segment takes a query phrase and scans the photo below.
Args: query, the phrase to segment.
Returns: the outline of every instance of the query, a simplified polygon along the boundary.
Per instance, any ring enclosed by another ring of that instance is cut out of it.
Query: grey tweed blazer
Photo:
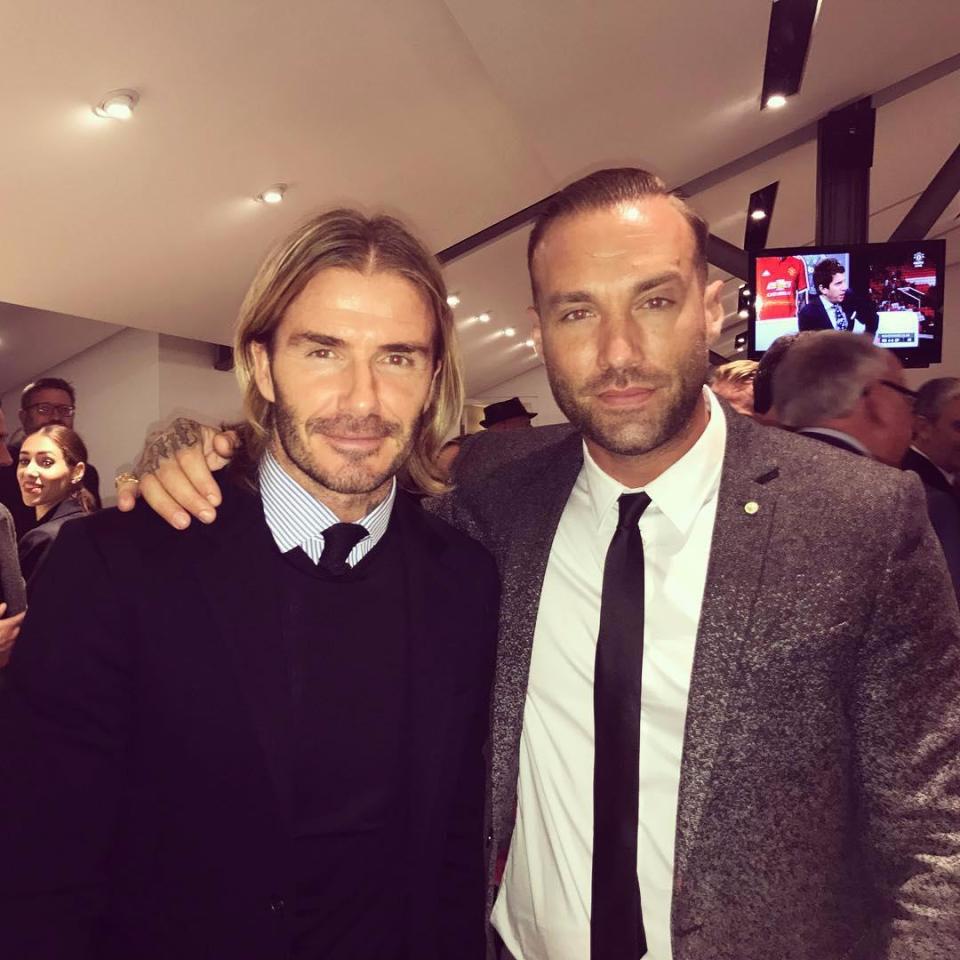
[[[12,517],[6,507],[0,504],[0,602],[7,602],[7,607],[4,618],[22,612],[26,605],[26,597],[24,581],[21,575],[18,557],[16,534]]]
[[[921,484],[912,476],[727,412],[728,440],[690,689],[678,808],[672,922],[674,960],[956,960],[960,955],[960,616],[940,549],[928,522]],[[491,876],[508,849],[515,815],[519,749],[530,655],[542,582],[558,521],[582,464],[581,439],[566,426],[481,436],[465,445],[457,465],[457,490],[436,505],[442,515],[483,542],[497,559],[504,584],[492,719],[490,819]]]

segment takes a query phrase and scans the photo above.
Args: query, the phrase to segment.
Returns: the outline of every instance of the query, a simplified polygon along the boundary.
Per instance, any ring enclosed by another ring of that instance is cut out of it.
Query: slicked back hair
[[[888,357],[883,349],[875,346],[870,338],[841,331],[819,331],[793,342],[778,368],[773,383],[773,403],[778,419],[783,426],[797,428],[817,426],[826,421],[845,416],[853,412],[866,386],[872,381],[883,378],[889,373]]]
[[[683,216],[693,232],[695,244],[694,255],[695,264],[701,283],[705,284],[707,273],[707,245],[709,230],[707,222],[682,198],[669,190],[663,180],[651,173],[639,168],[611,168],[597,171],[570,184],[554,195],[536,219],[528,240],[527,259],[534,305],[538,304],[538,294],[533,269],[533,262],[536,251],[549,228],[557,221],[576,214],[609,208],[654,197],[662,197],[670,201]]]
[[[451,310],[446,301],[447,293],[440,267],[433,254],[397,219],[383,215],[367,216],[353,209],[338,208],[311,218],[274,247],[260,267],[241,306],[234,346],[236,371],[243,391],[248,425],[247,447],[250,458],[259,459],[273,430],[273,404],[264,398],[256,385],[252,344],[258,342],[272,349],[273,337],[290,305],[318,272],[330,268],[349,269],[363,275],[388,272],[408,280],[421,292],[435,320],[433,335],[433,364],[439,367],[429,405],[423,415],[410,458],[398,478],[408,488],[435,495],[449,488],[433,466],[437,452],[459,421],[463,400],[463,381]]]
[[[919,416],[933,423],[939,418],[945,405],[960,395],[960,378],[949,377],[931,379],[921,386],[917,393],[914,409],[915,416]]]

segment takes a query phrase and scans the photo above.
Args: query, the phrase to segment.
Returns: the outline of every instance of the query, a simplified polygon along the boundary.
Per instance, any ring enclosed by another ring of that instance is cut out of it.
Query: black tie
[[[591,960],[637,960],[647,952],[637,874],[640,712],[644,617],[644,554],[638,520],[651,501],[647,493],[623,494],[619,499],[619,521],[605,558],[594,686],[595,742],[594,788],[594,827],[591,922]]]
[[[348,572],[349,568],[346,562],[348,556],[355,545],[369,535],[367,529],[361,525],[348,523],[337,523],[323,531],[324,545],[319,561],[318,566],[332,574],[338,576]]]

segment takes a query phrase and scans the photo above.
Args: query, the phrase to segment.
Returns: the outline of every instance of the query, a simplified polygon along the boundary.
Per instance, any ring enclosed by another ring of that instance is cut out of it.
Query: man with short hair
[[[564,188],[542,211],[529,240],[534,333],[556,400],[571,424],[467,439],[457,462],[458,489],[434,508],[491,547],[504,583],[491,745],[490,901],[500,956],[528,960],[836,960],[945,960],[960,953],[960,824],[955,785],[960,774],[960,618],[917,482],[896,471],[840,454],[810,458],[810,441],[730,415],[705,387],[709,343],[723,324],[720,283],[706,283],[707,225],[645,170],[602,170]],[[196,447],[157,467],[146,486],[165,516],[174,516],[158,487],[199,516],[218,496]],[[863,524],[863,489],[871,490],[872,523]]]
[[[498,596],[495,565],[483,547],[421,509],[397,482],[432,493],[445,488],[432,468],[437,450],[459,417],[463,390],[440,266],[397,220],[335,209],[298,227],[264,262],[242,306],[235,351],[248,414],[245,457],[230,467],[218,525],[177,535],[146,509],[128,517],[111,510],[64,528],[49,555],[0,694],[0,957],[30,959],[161,960],[460,960],[484,955],[483,783]],[[181,421],[176,436],[188,444],[192,428]],[[158,438],[147,459],[164,449]]]
[[[926,484],[958,498],[957,476],[960,472],[960,378],[945,377],[929,380],[919,389],[914,410],[915,419],[912,445],[903,458],[903,467],[917,473]]]
[[[774,388],[775,415],[781,424],[811,438],[899,468],[909,445],[913,427],[916,394],[905,385],[901,364],[894,354],[871,343],[867,338],[851,337],[837,331],[820,331],[794,343],[778,370]],[[960,518],[955,501],[933,485],[924,483],[929,517],[942,547],[955,590],[960,597]]]
[[[727,401],[736,412],[748,416],[754,416],[754,382],[759,364],[752,360],[734,360],[718,366],[712,370],[709,380],[709,386],[715,395]]]
[[[844,265],[835,258],[824,258],[813,269],[813,286],[816,294],[798,313],[798,327],[800,331],[833,329],[838,331],[869,334],[871,338],[876,335],[879,319],[876,309],[869,297],[859,297],[849,290]]]
[[[43,377],[27,385],[21,393],[19,417],[24,437],[49,424],[60,424],[73,429],[76,409],[76,393],[72,384],[62,378]],[[0,459],[0,502],[7,507],[14,519],[18,536],[22,536],[37,524],[35,511],[24,504],[16,477],[16,463],[19,455],[20,443],[8,446],[11,457],[10,465],[5,465]],[[87,464],[82,483],[93,495],[97,510],[101,507],[98,472],[92,464]]]

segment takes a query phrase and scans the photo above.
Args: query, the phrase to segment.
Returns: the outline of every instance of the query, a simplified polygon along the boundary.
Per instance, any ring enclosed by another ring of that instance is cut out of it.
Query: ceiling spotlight
[[[773,94],[768,97],[766,101],[766,107],[772,109],[779,109],[785,106],[787,102],[787,97],[781,94]]]
[[[446,297],[446,301],[449,307],[454,308],[458,306],[461,301],[459,295],[452,293]]]
[[[255,198],[255,201],[270,204],[278,204],[282,201],[288,185],[281,183],[272,185]]]
[[[525,345],[529,348],[535,348],[535,342],[532,338],[525,340]]]
[[[485,312],[477,315],[476,319],[482,323],[488,323],[491,318],[489,314]]]
[[[509,337],[513,337],[517,334],[515,328],[511,327],[505,327],[502,332],[504,336]]]
[[[751,297],[751,292],[749,288],[745,286],[740,289],[740,294],[745,297]]]
[[[742,319],[749,319],[749,311],[745,309],[742,309],[738,312],[738,316]]]
[[[106,95],[104,99],[93,108],[95,115],[105,118],[123,120],[130,119],[139,100],[139,95],[135,90],[124,89],[112,91]]]
[[[751,212],[750,217],[755,221],[760,221],[765,219],[767,215],[765,211],[761,209],[756,209]]]

